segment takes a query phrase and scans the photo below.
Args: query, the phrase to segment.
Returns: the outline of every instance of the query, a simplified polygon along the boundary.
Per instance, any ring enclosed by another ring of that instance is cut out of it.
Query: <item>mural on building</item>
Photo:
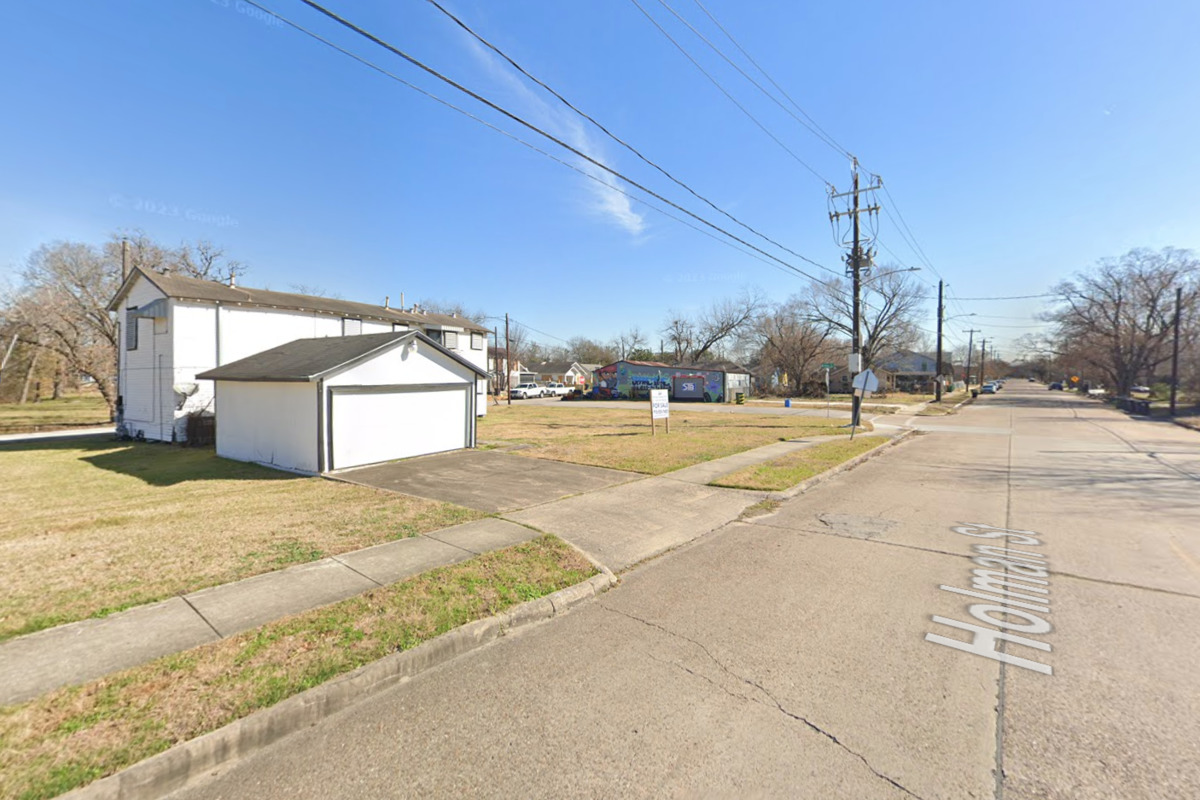
[[[673,367],[663,364],[621,361],[595,370],[596,394],[603,399],[647,399],[651,389],[667,389],[672,400],[693,400],[707,402],[724,402],[724,373],[720,371]]]

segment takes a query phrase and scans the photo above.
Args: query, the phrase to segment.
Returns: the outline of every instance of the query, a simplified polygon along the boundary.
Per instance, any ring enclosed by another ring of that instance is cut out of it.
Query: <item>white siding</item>
[[[309,383],[269,383],[224,381],[219,384],[218,397],[222,409],[217,422],[217,454],[225,458],[262,464],[288,470],[309,473],[318,473],[317,386]]]
[[[225,305],[221,307],[220,330],[220,364],[226,364],[297,339],[340,336],[342,328],[341,318],[310,313]]]
[[[163,382],[171,376],[160,373],[160,363],[170,365],[170,334],[154,334],[154,320],[141,318],[130,320],[125,309],[144,306],[165,296],[148,281],[138,280],[130,290],[118,312],[121,327],[120,390],[124,403],[124,421],[131,435],[141,434],[149,439],[170,439],[169,412],[164,418]],[[138,326],[137,349],[130,351],[126,349],[126,327],[130,323]]]
[[[406,346],[396,347],[371,359],[325,380],[326,386],[389,385],[397,383],[397,376],[402,376],[402,383],[409,385],[418,384],[465,383],[475,380],[475,375],[468,368],[435,351],[425,343],[417,343],[415,351]]]

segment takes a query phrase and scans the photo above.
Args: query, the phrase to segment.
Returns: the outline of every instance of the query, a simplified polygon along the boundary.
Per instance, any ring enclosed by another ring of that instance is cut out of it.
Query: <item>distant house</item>
[[[509,366],[508,358],[505,347],[494,346],[489,348],[488,369],[493,392],[498,393],[521,382],[523,374],[527,373],[525,366],[518,360],[514,359],[511,370]]]
[[[876,359],[875,365],[890,372],[893,377],[893,388],[898,391],[933,392],[938,373],[938,365],[936,355],[908,350],[898,350],[885,357]],[[949,371],[945,358],[942,365]]]
[[[854,375],[847,367],[843,366],[830,371],[829,387],[831,393],[849,394],[852,390],[852,382]],[[879,382],[879,392],[896,391],[895,374],[884,367],[876,365],[870,368],[875,375]],[[821,380],[825,379],[822,372]]]
[[[216,432],[216,449],[219,456],[307,474],[314,474],[420,455],[475,446],[477,385],[485,370],[417,330],[352,336],[299,339],[198,374],[197,379],[215,382],[220,414]]]
[[[461,317],[298,294],[247,288],[172,274],[134,269],[127,275],[107,308],[119,315],[120,339],[118,367],[118,422],[129,435],[152,440],[182,441],[187,438],[187,417],[194,413],[218,413],[212,380],[199,378],[198,374],[299,339],[417,331],[486,373],[487,329]],[[478,401],[473,404],[477,414],[486,414],[486,376],[477,378]]]
[[[571,387],[581,387],[589,382],[592,372],[577,362],[543,362],[543,363],[531,366],[528,371],[535,375],[534,380],[541,382],[559,382]]]

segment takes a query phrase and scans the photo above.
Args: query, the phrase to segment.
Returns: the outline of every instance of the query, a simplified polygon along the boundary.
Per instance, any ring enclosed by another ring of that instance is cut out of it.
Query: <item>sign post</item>
[[[830,415],[830,370],[835,368],[837,366],[832,363],[824,363],[820,366],[825,372],[825,383],[827,406],[827,419]]]
[[[861,410],[861,398],[865,398],[878,389],[879,385],[879,381],[877,377],[871,369],[866,369],[856,375],[852,381],[854,395],[860,398],[860,402],[857,405],[859,410]],[[851,439],[853,439],[854,434],[859,423],[857,416],[852,414],[851,429]]]
[[[668,391],[665,389],[652,389],[650,392],[651,408],[651,420],[652,436],[656,435],[655,424],[655,420],[662,419],[665,421],[666,431],[669,435],[669,406]]]

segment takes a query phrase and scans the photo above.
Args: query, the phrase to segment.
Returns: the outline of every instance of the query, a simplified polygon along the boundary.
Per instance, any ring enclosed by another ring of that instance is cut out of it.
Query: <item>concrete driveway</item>
[[[330,477],[382,489],[456,504],[481,511],[494,513],[530,507],[569,496],[628,482],[645,477],[637,473],[530,458],[508,453],[478,450],[461,450],[348,470]]]

